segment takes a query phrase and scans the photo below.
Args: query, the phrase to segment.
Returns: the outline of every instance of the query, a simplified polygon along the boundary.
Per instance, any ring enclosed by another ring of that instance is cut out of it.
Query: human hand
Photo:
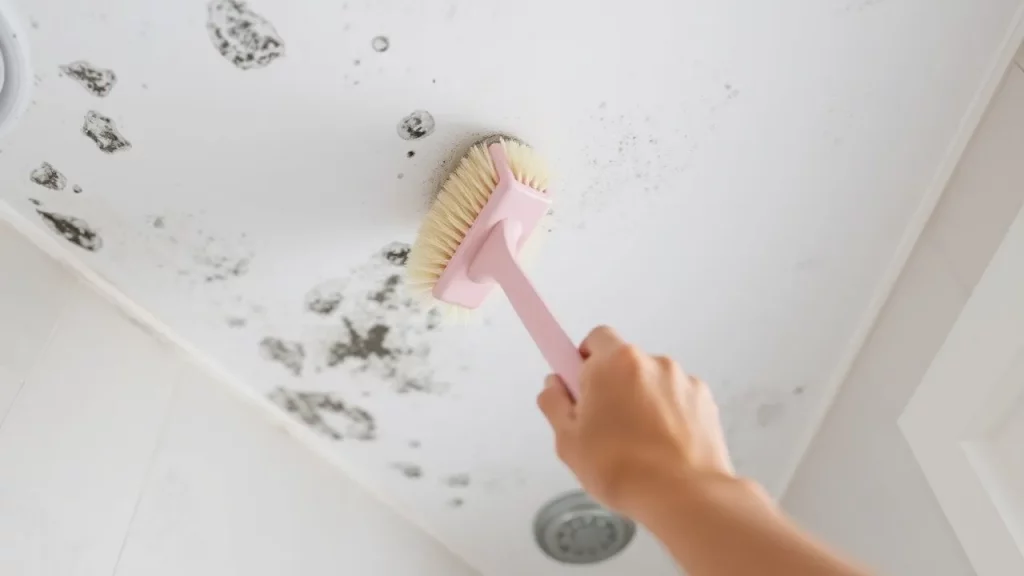
[[[660,489],[675,490],[691,479],[734,475],[719,418],[718,409],[705,383],[684,373],[674,361],[665,357],[653,357],[625,342],[609,327],[597,327],[581,344],[580,350],[585,359],[580,378],[580,397],[575,405],[558,375],[548,376],[545,388],[538,398],[538,404],[555,432],[557,453],[575,474],[586,491],[606,505],[640,520],[649,507],[657,507],[657,494]]]

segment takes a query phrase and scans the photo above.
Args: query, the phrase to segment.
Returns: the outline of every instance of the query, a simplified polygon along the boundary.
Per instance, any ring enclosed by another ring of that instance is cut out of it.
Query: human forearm
[[[645,492],[648,498],[638,506],[637,518],[653,532],[691,576],[739,576],[743,575],[786,576],[866,576],[868,572],[845,561],[801,531],[779,511],[766,493],[755,483],[720,474],[696,475],[674,474],[655,481]]]

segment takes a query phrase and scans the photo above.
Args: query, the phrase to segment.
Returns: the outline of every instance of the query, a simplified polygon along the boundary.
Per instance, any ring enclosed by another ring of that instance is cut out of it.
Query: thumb
[[[537,403],[540,409],[556,432],[565,429],[575,419],[575,405],[564,383],[559,376],[552,374],[545,379],[545,389],[538,395]]]

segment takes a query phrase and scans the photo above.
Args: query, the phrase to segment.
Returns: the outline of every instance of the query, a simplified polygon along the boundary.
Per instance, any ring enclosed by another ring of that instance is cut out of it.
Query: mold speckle
[[[421,445],[420,441],[416,440],[412,440],[408,442],[408,444],[409,448],[414,449],[418,449],[422,446]]]
[[[37,212],[49,228],[60,235],[73,244],[87,251],[96,252],[102,248],[103,244],[102,239],[96,231],[84,220],[74,217],[41,210],[37,210]]]
[[[469,486],[471,479],[469,474],[465,473],[450,475],[444,479],[444,484],[453,488],[464,488]]]
[[[420,465],[409,463],[395,463],[391,466],[402,473],[406,478],[413,479],[420,479],[423,475],[423,471]]]
[[[307,294],[305,298],[305,307],[309,311],[322,316],[329,316],[338,309],[344,299],[342,292],[344,285],[336,281],[327,281],[311,289]]]
[[[448,506],[452,508],[461,508],[465,503],[463,499],[458,497],[448,500]]]
[[[406,266],[411,248],[409,244],[399,242],[395,242],[383,248],[383,253],[386,260],[392,264],[398,266]]]
[[[386,52],[390,46],[390,42],[387,36],[377,36],[372,39],[371,44],[372,49],[376,52],[381,53]]]
[[[30,197],[29,202],[36,206],[42,206],[42,202],[37,199],[31,198]]]
[[[402,173],[398,173],[396,178],[400,180],[404,178],[404,174]]]
[[[413,158],[415,155],[416,154],[414,150],[408,150],[406,154],[407,158]]]
[[[72,189],[73,193],[78,194],[82,194],[83,190],[81,186],[76,184],[77,185],[73,185]]]
[[[397,131],[400,137],[405,140],[417,140],[430,135],[435,130],[435,123],[434,119],[430,113],[424,110],[417,110],[412,113],[401,120],[397,127]]]
[[[248,8],[245,2],[234,0],[212,0],[208,5],[207,31],[211,42],[221,55],[239,69],[244,70],[264,67],[285,54],[285,44],[271,23]]]
[[[84,60],[80,60],[67,65],[60,66],[61,72],[76,81],[91,94],[98,97],[106,97],[111,91],[118,80],[113,70],[106,69],[95,66]]]
[[[205,253],[196,254],[196,262],[210,269],[203,280],[207,283],[213,283],[241,277],[247,274],[251,263],[251,259],[247,257],[243,258],[235,258]]]
[[[780,403],[766,403],[760,405],[757,410],[756,419],[759,426],[764,427],[768,427],[778,420],[785,413],[785,406]]]
[[[303,422],[312,429],[335,440],[350,438],[362,441],[376,440],[376,424],[373,415],[360,407],[352,405],[330,394],[315,392],[299,392],[278,388],[270,394],[269,399]],[[333,423],[340,423],[340,428]]]
[[[158,216],[153,218],[151,224],[153,228],[159,229],[163,229],[165,226],[165,220],[163,216]]]
[[[361,64],[361,60],[357,59],[356,58],[353,62],[353,65],[356,66],[360,66]]]
[[[236,329],[244,328],[247,324],[247,320],[242,317],[228,317],[224,320],[228,327]]]
[[[30,25],[32,29],[39,29],[40,26],[38,21],[34,19],[30,19]]]
[[[327,366],[333,367],[350,359],[368,360],[372,357],[383,358],[391,358],[395,357],[395,351],[386,347],[384,343],[390,328],[379,323],[371,327],[364,336],[356,331],[350,319],[344,317],[343,321],[348,331],[349,337],[347,342],[339,341],[332,344],[328,350]]]
[[[95,111],[88,111],[81,132],[94,141],[101,151],[110,154],[123,150],[131,150],[131,144],[125,137],[120,134],[113,120]]]
[[[43,162],[39,167],[33,170],[30,174],[30,180],[35,183],[46,188],[57,191],[64,190],[67,181],[65,177],[49,163]]]
[[[301,342],[287,341],[278,338],[266,337],[260,342],[259,346],[260,354],[266,359],[280,363],[296,376],[301,376],[306,355],[304,346]]]
[[[792,392],[794,396],[799,396],[803,395],[805,391],[805,387],[803,386],[798,386]]]

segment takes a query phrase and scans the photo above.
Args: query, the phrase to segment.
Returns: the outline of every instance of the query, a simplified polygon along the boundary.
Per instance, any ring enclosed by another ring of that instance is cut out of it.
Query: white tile
[[[299,574],[306,576],[349,574],[468,576],[476,573],[431,538],[395,514],[266,418],[258,408],[244,402],[223,385],[196,371],[195,377],[183,379],[174,393],[167,429],[115,575],[120,576],[219,576],[233,574],[252,576]]]
[[[0,365],[0,431],[2,431],[4,421],[9,410],[22,386],[23,380],[12,371]]]
[[[165,347],[155,342],[94,294],[81,288],[72,298],[37,365],[8,414],[0,435],[0,574],[43,576],[109,576],[112,572],[153,455],[178,365]]]
[[[0,366],[6,367],[17,376],[25,376],[49,335],[75,282],[71,274],[5,222],[0,221]]]
[[[1003,86],[997,94],[959,164],[924,234],[937,237],[954,271],[965,286],[974,286],[977,282],[1013,220],[1024,202],[1024,90],[1024,71],[1011,66]]]

